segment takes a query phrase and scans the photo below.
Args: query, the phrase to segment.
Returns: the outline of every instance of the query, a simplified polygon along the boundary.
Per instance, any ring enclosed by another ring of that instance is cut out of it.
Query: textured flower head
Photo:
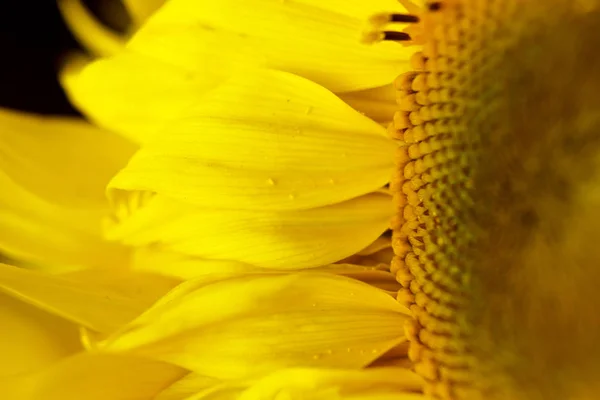
[[[124,39],[101,27],[78,1],[60,1],[66,19],[94,56],[72,58],[59,76],[71,101],[91,123],[2,112],[0,122],[9,129],[1,136],[0,181],[9,189],[1,204],[7,217],[1,220],[0,249],[20,267],[0,265],[0,288],[6,295],[7,310],[26,309],[35,316],[19,319],[12,310],[6,322],[31,336],[33,320],[43,327],[30,340],[41,343],[18,371],[21,378],[6,386],[6,395],[18,399],[79,398],[91,392],[99,398],[182,399],[508,399],[595,398],[600,356],[595,343],[600,331],[596,239],[599,228],[600,58],[596,53],[600,11],[597,0],[528,2],[514,0],[370,1],[256,0],[125,2],[134,19],[130,36]],[[141,375],[122,380],[123,371],[138,368]],[[47,330],[49,320],[62,330]]]

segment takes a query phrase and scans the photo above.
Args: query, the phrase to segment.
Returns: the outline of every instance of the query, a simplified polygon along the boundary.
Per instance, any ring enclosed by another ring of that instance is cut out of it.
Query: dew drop
[[[324,352],[328,355],[329,355],[333,354],[333,350],[329,349],[328,349]]]
[[[273,186],[276,184],[275,180],[272,178],[268,178],[267,181],[266,181],[268,185]]]
[[[318,354],[316,354],[311,357],[316,360],[323,358],[322,357],[322,355]]]
[[[346,352],[350,353],[352,350],[351,348],[346,348]]]
[[[316,307],[317,305],[317,303],[312,303],[312,307]]]
[[[332,185],[336,183],[336,181],[332,178],[331,178],[328,180],[329,184],[333,184]]]
[[[312,106],[308,106],[305,111],[305,114],[308,115],[312,112],[313,108]]]
[[[373,349],[371,352],[374,354],[379,353],[379,349]]]
[[[296,197],[297,196],[293,193],[290,193],[288,196],[288,197],[290,200],[294,200]]]

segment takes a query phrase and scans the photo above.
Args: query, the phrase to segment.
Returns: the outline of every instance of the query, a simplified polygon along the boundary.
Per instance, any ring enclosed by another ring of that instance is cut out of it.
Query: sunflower
[[[365,399],[594,398],[600,355],[595,344],[600,330],[594,240],[598,227],[597,151],[600,140],[600,60],[595,49],[600,10],[595,0],[523,4],[517,1],[349,1],[280,0],[201,2],[186,0],[126,3],[135,21],[129,38],[120,38],[99,25],[78,2],[62,1],[63,15],[96,58],[72,57],[60,76],[67,95],[90,122],[2,112],[0,175],[5,190],[0,249],[15,265],[0,265],[3,313],[10,335],[3,394],[10,399]]]

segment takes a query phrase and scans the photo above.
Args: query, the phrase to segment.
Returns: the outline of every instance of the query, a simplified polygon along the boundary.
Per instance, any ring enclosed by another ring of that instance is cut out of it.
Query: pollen
[[[573,177],[592,179],[597,152],[599,102],[586,95],[585,83],[599,85],[597,64],[582,61],[597,45],[591,26],[598,27],[598,1],[576,2],[570,1],[524,2],[513,0],[430,0],[403,32],[409,35],[416,50],[411,60],[412,70],[396,78],[398,109],[388,130],[390,136],[404,145],[397,150],[395,175],[390,183],[397,215],[393,225],[393,272],[402,287],[397,298],[413,312],[414,319],[404,327],[410,342],[409,355],[416,371],[426,380],[426,394],[436,399],[502,398],[529,385],[519,371],[537,368],[554,358],[532,344],[543,327],[567,325],[567,317],[550,317],[538,327],[528,321],[536,300],[518,304],[511,290],[518,287],[534,299],[537,292],[532,271],[540,271],[530,255],[537,239],[559,234],[567,207],[575,201],[570,195],[583,183]],[[589,122],[579,133],[573,132],[573,124],[584,119]],[[379,17],[374,21],[389,25],[394,19]],[[514,282],[526,276],[533,279],[524,284]],[[575,147],[565,144],[575,140]]]

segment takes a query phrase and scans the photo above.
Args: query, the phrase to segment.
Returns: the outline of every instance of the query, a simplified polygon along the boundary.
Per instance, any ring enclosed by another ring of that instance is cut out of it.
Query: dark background
[[[69,104],[57,80],[58,69],[61,64],[61,58],[66,52],[80,48],[63,21],[55,0],[12,0],[8,1],[0,1],[0,107],[5,107],[47,114],[77,114]],[[83,1],[102,21],[114,29],[123,31],[126,24],[121,16],[106,16],[106,0]]]

